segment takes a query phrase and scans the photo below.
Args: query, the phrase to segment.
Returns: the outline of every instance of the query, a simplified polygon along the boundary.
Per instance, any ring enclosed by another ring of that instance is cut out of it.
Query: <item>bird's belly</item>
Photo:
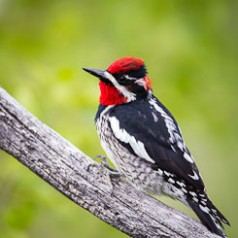
[[[102,132],[102,130],[98,130],[100,139],[101,140],[101,144],[104,150],[107,154],[109,158],[116,167],[120,173],[126,177],[132,184],[134,186],[141,190],[145,191],[151,194],[159,195],[161,192],[161,188],[164,180],[162,176],[157,171],[152,169],[150,163],[143,159],[132,153],[115,138],[112,134],[109,127]]]

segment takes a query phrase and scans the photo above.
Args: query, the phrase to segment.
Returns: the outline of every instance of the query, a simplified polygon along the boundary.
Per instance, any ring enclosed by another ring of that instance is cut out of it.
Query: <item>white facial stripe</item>
[[[112,74],[111,74],[107,71],[105,71],[104,74],[105,76],[122,94],[124,96],[127,98],[127,102],[134,101],[136,98],[135,94],[131,92],[125,87],[119,84],[115,78],[114,78]]]
[[[154,163],[154,161],[148,154],[143,143],[141,141],[137,141],[134,136],[129,135],[125,129],[120,128],[119,121],[115,118],[117,117],[110,117],[109,119],[111,127],[117,139],[124,143],[129,144],[135,153],[136,154],[142,158],[152,163]]]

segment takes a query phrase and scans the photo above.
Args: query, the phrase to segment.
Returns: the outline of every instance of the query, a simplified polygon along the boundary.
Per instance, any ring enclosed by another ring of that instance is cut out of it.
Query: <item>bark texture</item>
[[[163,204],[157,200],[142,192],[135,190],[125,179],[113,175],[111,171],[105,168],[102,164],[98,164],[39,120],[24,108],[3,89],[0,87],[0,148],[10,154],[44,180],[67,197],[97,217],[132,237],[141,238],[149,237],[192,238],[196,237],[205,238],[216,238],[218,236],[209,232],[202,224],[178,211]]]

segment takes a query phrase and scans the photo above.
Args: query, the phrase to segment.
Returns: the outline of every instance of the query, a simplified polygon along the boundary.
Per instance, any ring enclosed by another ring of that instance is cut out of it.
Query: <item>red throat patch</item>
[[[101,90],[100,99],[100,103],[105,106],[114,105],[116,105],[124,103],[127,101],[126,97],[123,96],[115,87],[110,84],[106,84],[105,82],[101,81],[99,82],[100,92]]]

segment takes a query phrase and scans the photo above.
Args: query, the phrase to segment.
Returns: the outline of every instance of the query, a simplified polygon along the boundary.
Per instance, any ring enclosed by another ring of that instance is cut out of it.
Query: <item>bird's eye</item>
[[[117,80],[120,84],[121,83],[125,81],[125,79],[124,75],[121,75],[121,76],[117,78]]]
[[[131,77],[128,75],[123,74],[122,76],[121,74],[121,76],[117,78],[117,81],[122,85],[128,85],[135,81],[137,79],[135,77]]]

